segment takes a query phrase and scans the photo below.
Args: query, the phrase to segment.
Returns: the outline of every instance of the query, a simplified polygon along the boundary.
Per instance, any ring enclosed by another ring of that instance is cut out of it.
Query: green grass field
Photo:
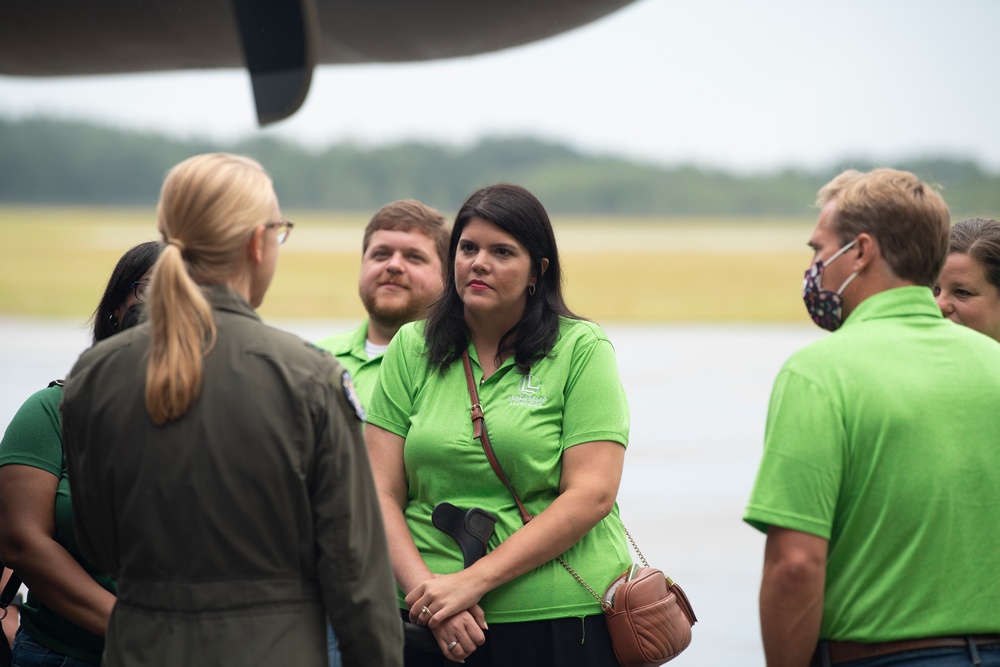
[[[814,221],[809,219],[589,218],[554,217],[553,221],[564,265],[564,286],[568,303],[575,312],[600,322],[808,322],[800,297],[801,277],[811,257],[806,244]],[[85,321],[95,307],[116,260],[133,244],[157,238],[153,208],[24,207],[0,206],[0,316],[75,317]],[[368,215],[307,212],[285,211],[297,223],[293,234],[281,251],[278,272],[260,312],[265,319],[291,318],[356,319],[364,315],[356,294],[361,237]]]

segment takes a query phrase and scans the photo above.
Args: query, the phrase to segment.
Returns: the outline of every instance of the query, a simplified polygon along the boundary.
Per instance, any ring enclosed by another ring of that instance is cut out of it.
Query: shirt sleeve
[[[829,540],[846,460],[846,436],[842,411],[824,389],[796,372],[785,369],[777,377],[771,397],[765,435],[764,453],[744,518],[747,523],[764,532],[771,525],[812,534]]]
[[[374,389],[370,398],[369,405],[365,406],[367,422],[405,438],[409,430],[414,401],[414,391],[410,368],[407,363],[408,357],[419,358],[420,362],[427,364],[425,360],[408,346],[408,339],[416,333],[407,325],[393,337],[382,359]]]
[[[92,395],[90,385],[93,369],[88,354],[84,353],[67,378],[59,408],[61,413],[65,460],[72,498],[72,510],[75,534],[80,553],[100,571],[116,575],[120,568],[116,514],[116,508],[109,496],[108,486],[100,474],[106,462],[103,452],[85,446],[86,436],[92,427],[90,419],[93,413],[90,403]]]
[[[603,337],[580,340],[571,350],[564,352],[573,354],[570,373],[567,381],[563,421],[563,447],[568,448],[582,443],[598,441],[612,441],[627,446],[630,420],[628,403],[620,380],[615,353],[610,341]]]
[[[395,587],[380,507],[361,430],[362,422],[348,399],[343,376],[331,377],[329,385],[318,386],[315,413],[317,441],[310,486],[317,540],[317,569],[324,605],[338,640],[345,667],[374,664],[402,667],[402,627],[396,605]]]
[[[41,469],[60,478],[63,464],[62,442],[58,407],[61,390],[56,387],[50,387],[37,392],[27,399],[12,419],[0,443],[0,466],[11,464],[19,464]]]

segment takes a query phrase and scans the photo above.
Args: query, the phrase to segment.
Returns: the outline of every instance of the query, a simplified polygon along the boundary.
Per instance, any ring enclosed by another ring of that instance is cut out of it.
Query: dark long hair
[[[116,264],[103,295],[93,316],[93,342],[96,343],[118,333],[116,311],[126,299],[131,290],[132,283],[139,281],[153,266],[160,254],[162,246],[159,242],[151,241],[135,246],[127,251]]]
[[[496,353],[497,361],[512,353],[519,372],[528,373],[532,362],[547,355],[558,338],[560,316],[581,319],[570,311],[563,298],[560,262],[552,225],[542,204],[527,190],[517,185],[502,183],[484,187],[473,193],[462,206],[456,217],[449,242],[447,276],[442,297],[434,305],[427,321],[426,334],[429,363],[442,371],[459,358],[468,345],[470,336],[464,316],[464,305],[458,294],[455,282],[456,250],[464,228],[473,217],[486,220],[516,238],[528,251],[536,278],[535,293],[528,297],[524,313],[518,322],[501,337]],[[548,265],[543,274],[542,259],[548,259]]]

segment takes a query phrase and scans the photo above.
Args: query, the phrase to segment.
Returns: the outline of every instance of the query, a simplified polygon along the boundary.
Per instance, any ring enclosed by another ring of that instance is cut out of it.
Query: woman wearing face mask
[[[257,312],[276,272],[280,247],[289,237],[293,224],[283,219],[271,178],[259,163],[247,157],[219,153],[194,156],[171,168],[163,184],[157,210],[158,228],[166,244],[152,274],[144,325],[84,352],[67,379],[61,408],[67,465],[74,496],[74,516],[80,548],[96,565],[118,576],[118,600],[109,623],[104,653],[106,665],[267,665],[328,666],[327,621],[334,627],[345,667],[397,666],[402,660],[402,627],[393,603],[388,551],[350,377],[333,357],[295,336],[263,324]]]
[[[13,647],[13,665],[72,666],[99,664],[109,615],[115,603],[115,581],[99,572],[80,555],[73,532],[69,487],[63,454],[58,407],[62,394],[62,384],[60,380],[30,397],[15,415],[0,443],[0,533],[0,552],[5,563],[16,571],[30,589],[21,611],[21,625]],[[149,280],[149,273],[160,252],[160,243],[148,241],[129,250],[116,265],[93,318],[93,343],[101,341],[136,323]]]
[[[1000,220],[975,218],[956,223],[951,229],[949,254],[934,290],[936,301],[945,317],[1000,341]]]

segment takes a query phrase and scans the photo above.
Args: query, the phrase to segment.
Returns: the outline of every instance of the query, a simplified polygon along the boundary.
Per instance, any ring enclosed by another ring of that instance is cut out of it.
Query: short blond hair
[[[943,197],[933,188],[911,173],[882,167],[866,173],[850,170],[843,172],[820,189],[816,204],[821,207],[835,201],[834,228],[842,245],[848,243],[862,233],[867,233],[877,240],[883,256],[896,277],[930,288],[936,282],[948,254],[949,243],[950,215]]]

